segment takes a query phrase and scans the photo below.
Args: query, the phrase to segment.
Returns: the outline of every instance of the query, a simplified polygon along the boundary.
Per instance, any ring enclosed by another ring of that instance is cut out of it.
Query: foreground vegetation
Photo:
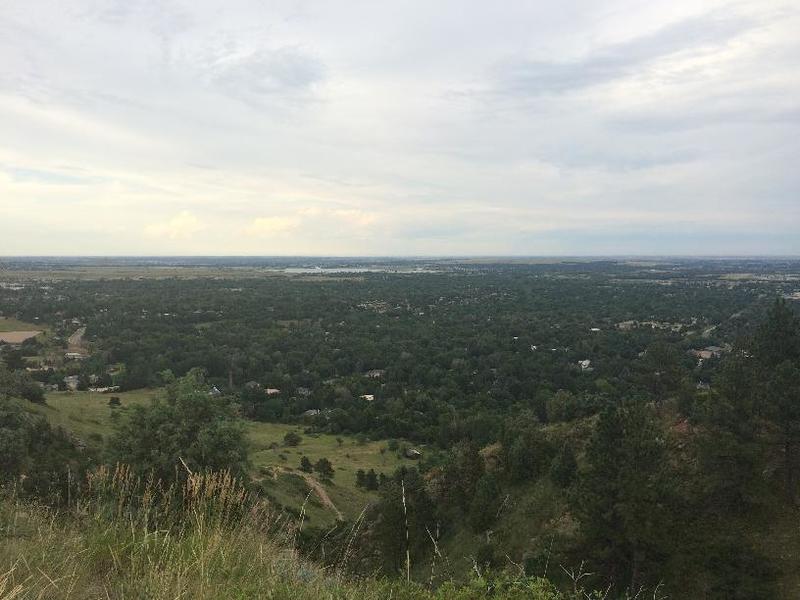
[[[464,586],[448,584],[435,591],[403,580],[351,579],[344,574],[347,554],[341,556],[338,568],[322,569],[302,559],[295,546],[297,531],[292,523],[248,495],[244,487],[226,473],[191,474],[182,485],[165,488],[136,479],[128,468],[104,469],[91,473],[86,486],[69,507],[58,511],[6,494],[0,502],[0,596],[3,600],[44,598],[85,600],[105,598],[196,599],[239,598],[377,600],[388,598],[415,600],[464,600],[488,598],[499,600],[557,600],[566,598],[544,579],[485,575]]]

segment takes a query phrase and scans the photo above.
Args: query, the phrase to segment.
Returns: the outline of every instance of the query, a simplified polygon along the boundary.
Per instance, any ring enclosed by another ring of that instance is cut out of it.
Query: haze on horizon
[[[382,2],[147,0],[10,0],[0,5],[0,255],[690,255],[800,255],[800,6],[794,0],[545,2]]]

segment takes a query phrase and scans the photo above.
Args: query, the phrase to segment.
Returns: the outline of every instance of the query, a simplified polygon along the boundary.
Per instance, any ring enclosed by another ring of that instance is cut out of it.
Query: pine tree
[[[356,473],[356,486],[362,488],[366,487],[366,472],[362,469],[358,469]]]
[[[609,406],[601,414],[597,427],[587,450],[588,468],[581,476],[574,502],[591,555],[600,560],[599,570],[612,579],[630,582],[630,589],[637,589],[645,580],[648,565],[657,563],[670,537],[669,492],[665,436],[654,417],[653,410],[641,401],[631,400],[616,406]]]
[[[792,505],[797,504],[797,495],[798,447],[800,443],[800,322],[784,299],[777,299],[755,337],[754,354],[760,368],[762,399],[765,417],[772,422],[774,428],[778,433],[778,444],[784,453],[782,457],[785,494]]]
[[[323,479],[332,479],[334,475],[334,469],[331,463],[328,459],[323,457],[321,458],[315,463],[314,468],[319,475]]]
[[[472,529],[476,532],[481,532],[486,530],[495,521],[500,500],[500,489],[497,481],[494,475],[490,473],[486,473],[477,482],[470,506],[468,518]]]
[[[569,444],[565,443],[559,452],[554,458],[551,464],[550,472],[550,476],[553,481],[562,488],[566,488],[570,486],[574,480],[577,473],[577,463],[574,452]]]
[[[379,489],[379,482],[378,477],[374,469],[370,469],[366,474],[365,479],[365,489],[372,491]]]

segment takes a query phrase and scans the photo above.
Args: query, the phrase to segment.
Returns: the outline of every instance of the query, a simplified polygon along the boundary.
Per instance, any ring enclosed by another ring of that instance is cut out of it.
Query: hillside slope
[[[475,580],[464,589],[448,583],[434,591],[400,580],[346,579],[342,566],[325,571],[301,559],[293,546],[296,530],[265,505],[250,501],[236,482],[223,475],[192,476],[178,493],[179,502],[171,505],[167,500],[173,492],[138,488],[124,469],[113,473],[101,470],[94,475],[86,496],[66,513],[59,513],[5,494],[0,503],[0,600],[54,599],[91,600],[133,598],[163,599],[190,598],[198,600],[267,598],[277,600],[329,599],[350,600],[465,600],[475,598],[557,600],[564,598],[547,581],[535,579]]]

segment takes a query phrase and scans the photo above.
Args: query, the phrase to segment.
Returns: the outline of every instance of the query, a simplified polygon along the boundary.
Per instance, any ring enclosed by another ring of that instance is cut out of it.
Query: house
[[[360,399],[370,402],[374,401],[375,398],[373,394],[365,394],[360,396]]]
[[[116,392],[120,390],[120,386],[108,386],[106,387],[88,387],[88,391],[102,394],[107,393],[111,393]]]
[[[268,396],[273,396],[278,395],[281,393],[280,389],[272,388],[266,388],[264,393]]]
[[[369,370],[366,374],[366,377],[374,379],[378,379],[383,377],[385,373],[385,369],[371,369],[373,370]]]
[[[65,359],[70,360],[82,360],[88,357],[82,353],[78,352],[66,352],[65,355]]]
[[[212,386],[211,390],[209,391],[209,395],[213,397],[218,397],[222,395],[222,393],[217,386]]]
[[[591,362],[589,359],[586,359],[578,361],[578,365],[583,372],[589,372],[593,370],[591,366]]]
[[[64,383],[69,391],[77,391],[79,386],[79,376],[75,375],[67,376],[63,378]]]
[[[301,414],[305,417],[312,417],[317,416],[321,414],[321,411],[318,409],[309,409]]]
[[[708,346],[700,350],[690,350],[689,353],[690,354],[701,360],[708,360],[714,358],[719,358],[725,350],[725,349],[719,346],[715,346],[711,345],[713,346]]]

